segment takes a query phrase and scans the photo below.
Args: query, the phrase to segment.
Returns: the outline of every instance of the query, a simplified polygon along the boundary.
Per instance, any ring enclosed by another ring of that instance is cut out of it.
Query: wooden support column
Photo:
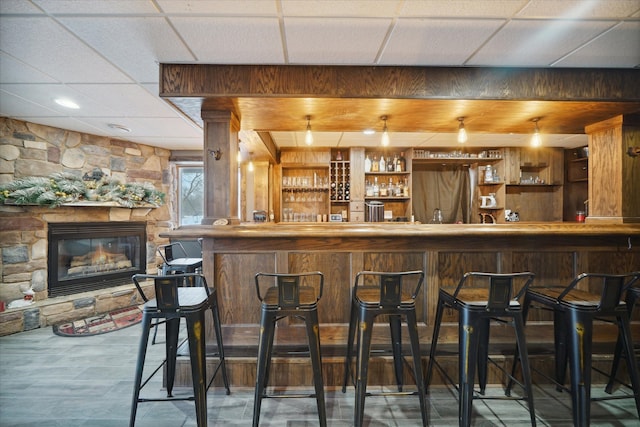
[[[201,224],[211,224],[218,219],[227,219],[230,223],[239,222],[238,213],[238,167],[237,163],[239,120],[233,112],[227,111],[214,111],[202,110],[201,115],[204,125],[204,176],[205,180],[204,203],[204,217]]]
[[[640,150],[640,114],[622,115],[584,127],[589,137],[589,213],[587,222],[603,221],[621,223],[635,223],[640,222],[640,155],[633,156],[636,150]]]

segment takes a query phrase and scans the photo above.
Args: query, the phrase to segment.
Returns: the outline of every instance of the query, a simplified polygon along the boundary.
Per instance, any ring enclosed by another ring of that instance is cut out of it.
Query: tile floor
[[[0,427],[30,426],[91,427],[128,426],[139,326],[133,327],[93,337],[73,338],[55,336],[50,327],[25,332],[0,338]],[[391,397],[367,397],[365,412],[365,425],[372,427],[397,426],[420,426],[421,422],[417,396]],[[253,390],[233,388],[230,396],[226,396],[223,389],[211,388],[208,394],[208,426],[251,426]],[[318,426],[315,399],[266,399],[263,404],[261,426]],[[473,426],[529,426],[529,416],[525,404],[518,401],[475,400]],[[195,426],[193,402],[140,403],[136,426],[170,427]],[[535,403],[538,426],[572,426],[570,404],[566,393],[558,393],[551,387],[536,387]],[[633,398],[592,403],[592,426],[640,426]],[[429,391],[429,423],[435,426],[457,426],[457,402],[450,388],[436,387]],[[342,427],[352,425],[354,391],[350,387],[345,395],[339,390],[326,390],[328,426]],[[150,346],[148,362],[161,362],[164,345]],[[161,396],[161,376],[147,384],[144,392]],[[601,386],[594,386],[593,395],[604,395]],[[179,389],[177,394],[187,394],[191,390]],[[497,388],[491,391],[499,396],[501,389]]]

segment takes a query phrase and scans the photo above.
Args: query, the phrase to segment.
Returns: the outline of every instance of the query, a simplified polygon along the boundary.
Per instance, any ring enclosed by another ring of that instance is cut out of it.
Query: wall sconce
[[[534,147],[539,147],[541,144],[541,139],[540,132],[538,124],[539,119],[541,118],[535,118],[531,120],[535,123],[534,132],[531,141],[531,146]]]
[[[381,121],[382,119],[384,123],[383,127],[383,131],[381,139],[381,145],[387,147],[390,143],[390,138],[388,133],[387,122],[387,116],[385,115],[386,116],[381,116]]]
[[[253,156],[253,152],[250,152],[250,159],[248,165],[248,170],[249,172],[253,172],[254,170]]]
[[[463,143],[467,142],[468,138],[467,133],[465,129],[464,122],[464,117],[460,117],[457,119],[459,122],[458,132],[457,139],[458,143]]]
[[[216,161],[221,159],[222,155],[222,152],[220,148],[219,148],[215,150],[209,150],[209,155],[213,156],[214,157]]]
[[[307,123],[305,135],[305,141],[306,145],[312,145],[313,143],[313,137],[310,125],[310,114],[306,116]]]

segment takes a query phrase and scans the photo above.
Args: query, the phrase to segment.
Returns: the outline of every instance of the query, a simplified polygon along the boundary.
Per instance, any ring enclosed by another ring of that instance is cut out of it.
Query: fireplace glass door
[[[146,227],[145,223],[117,222],[107,223],[81,223],[49,224],[49,296],[69,294],[129,283],[133,274],[144,273],[146,269]]]

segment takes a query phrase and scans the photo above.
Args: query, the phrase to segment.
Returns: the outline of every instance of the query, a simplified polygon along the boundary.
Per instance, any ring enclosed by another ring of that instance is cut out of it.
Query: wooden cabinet
[[[522,147],[506,148],[507,180],[505,208],[517,213],[521,221],[563,221],[563,207],[562,203],[563,197],[562,188],[564,169],[562,149],[547,147],[534,148]]]
[[[349,221],[349,206],[351,198],[351,168],[349,159],[349,152],[344,152],[341,150],[336,150],[332,152],[332,159],[330,163],[330,186],[329,195],[331,207],[330,210],[331,214],[340,214],[344,222]]]
[[[318,222],[328,218],[330,211],[330,199],[329,195],[330,181],[330,150],[290,151],[282,151],[280,169],[281,173],[280,198],[280,222]]]
[[[364,170],[364,202],[377,201],[384,203],[385,220],[408,221],[412,215],[411,192],[411,155],[408,149],[397,149],[393,152],[380,150],[365,151]],[[384,169],[379,159],[384,158]]]
[[[587,214],[588,184],[589,177],[588,168],[588,147],[580,147],[571,149],[564,150],[566,177],[563,189],[563,221],[576,221],[577,212],[581,211]]]

